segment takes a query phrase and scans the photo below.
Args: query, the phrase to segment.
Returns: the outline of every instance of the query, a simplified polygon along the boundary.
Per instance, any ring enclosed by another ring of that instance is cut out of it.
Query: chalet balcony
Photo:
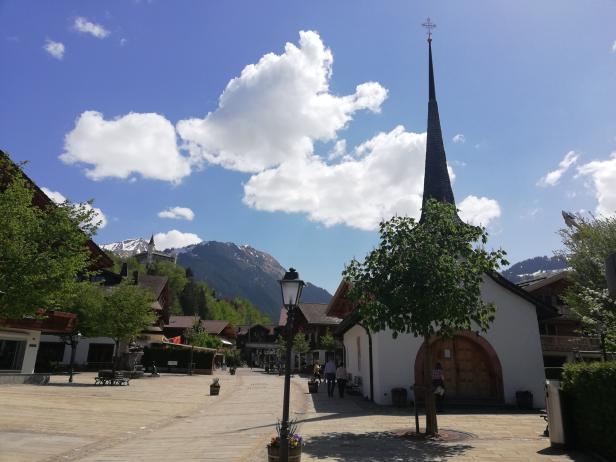
[[[542,335],[541,335],[541,343],[543,351],[596,351],[600,349],[600,342],[598,338],[575,336]]]

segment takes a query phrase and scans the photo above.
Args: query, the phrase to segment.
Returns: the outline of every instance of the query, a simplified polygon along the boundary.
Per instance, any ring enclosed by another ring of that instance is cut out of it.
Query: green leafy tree
[[[61,309],[72,292],[79,276],[85,277],[92,261],[86,243],[94,234],[98,225],[94,218],[94,211],[86,204],[65,204],[40,207],[33,205],[34,188],[5,154],[0,152],[0,215],[2,224],[0,228],[0,310],[0,317],[19,319],[24,316],[36,315],[43,309]]]
[[[75,284],[73,291],[67,299],[63,307],[63,311],[74,313],[76,316],[76,324],[75,328],[72,332],[61,335],[63,342],[71,347],[69,383],[73,381],[73,374],[75,355],[80,336],[93,337],[105,335],[104,326],[100,321],[105,315],[105,298],[103,288],[99,285],[85,281]]]
[[[197,321],[193,326],[185,331],[184,335],[188,342],[188,344],[199,347],[212,348],[216,349],[221,347],[222,343],[219,338],[213,335],[208,334],[201,326],[200,321]]]
[[[124,281],[120,284],[112,288],[111,293],[105,297],[104,308],[96,322],[99,323],[102,335],[113,338],[115,342],[114,371],[118,364],[120,341],[128,342],[146,328],[152,325],[156,318],[151,306],[154,301],[154,297],[150,291]]]
[[[231,367],[232,368],[236,368],[241,366],[241,361],[240,350],[234,349],[228,349],[225,353],[225,358],[227,366]]]
[[[332,352],[336,350],[336,341],[331,333],[330,329],[328,328],[327,328],[324,336],[321,337],[321,343],[322,347],[327,351],[325,352]]]
[[[394,338],[400,333],[409,333],[424,339],[425,377],[431,377],[432,359],[430,340],[435,335],[446,337],[464,330],[487,330],[494,317],[495,307],[481,299],[481,285],[485,273],[497,270],[501,264],[506,264],[504,251],[486,251],[482,246],[487,243],[487,234],[484,228],[467,225],[459,220],[454,206],[431,200],[426,203],[423,212],[424,216],[421,224],[409,217],[395,217],[380,224],[380,244],[362,261],[352,260],[343,272],[343,278],[351,283],[349,297],[358,303],[362,323],[372,331],[391,330]],[[426,432],[431,435],[438,434],[438,427],[433,393],[426,389]]]
[[[293,339],[293,349],[296,353],[300,354],[304,354],[310,351],[310,345],[307,340],[306,335],[302,332],[297,332]]]
[[[592,217],[588,218],[578,214],[572,226],[559,230],[565,248],[557,254],[565,258],[571,270],[568,277],[572,283],[563,296],[564,301],[580,318],[582,322],[581,332],[587,335],[599,337],[603,359],[607,359],[607,351],[616,348],[616,300],[609,297],[605,275],[605,260],[612,253],[616,251],[616,217]]]

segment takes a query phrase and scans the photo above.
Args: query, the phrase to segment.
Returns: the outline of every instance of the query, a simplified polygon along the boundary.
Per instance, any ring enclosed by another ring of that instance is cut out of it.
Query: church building
[[[557,314],[552,309],[494,271],[484,275],[481,293],[482,298],[496,306],[495,319],[486,333],[459,332],[451,339],[444,340],[436,337],[432,339],[432,363],[440,362],[444,369],[446,401],[466,404],[516,404],[516,393],[531,391],[535,408],[544,407],[544,385],[545,377],[538,319],[544,319]],[[410,334],[399,334],[395,340],[390,330],[371,332],[362,326],[362,321],[356,308],[345,296],[349,288],[348,283],[343,280],[329,305],[327,315],[343,318],[335,334],[343,338],[347,369],[364,396],[379,404],[392,404],[392,388],[403,388],[409,392],[411,386],[431,383],[430,378],[425,378],[423,368],[424,358],[423,339]],[[423,200],[433,199],[455,205],[448,171],[436,97],[432,57],[431,40],[429,36],[429,92],[427,138]]]
[[[152,235],[150,240],[148,244],[147,251],[139,253],[134,255],[134,257],[139,263],[144,265],[148,267],[152,266],[154,262],[159,261],[164,261],[169,262],[175,264],[176,262],[177,255],[168,254],[164,252],[159,251],[155,249],[154,235]]]

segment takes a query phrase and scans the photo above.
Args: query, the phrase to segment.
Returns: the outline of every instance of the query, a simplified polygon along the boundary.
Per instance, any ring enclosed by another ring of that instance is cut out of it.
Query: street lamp
[[[71,334],[70,339],[68,343],[71,348],[70,364],[69,379],[69,383],[73,383],[74,367],[75,355],[77,346],[79,341],[82,336],[81,332],[77,332],[76,335],[73,333]]]
[[[280,430],[280,458],[281,462],[288,462],[288,456],[289,444],[288,440],[289,424],[290,379],[291,359],[291,354],[293,338],[293,322],[296,306],[298,305],[303,287],[305,285],[303,281],[299,279],[299,275],[294,268],[289,268],[280,282],[283,305],[287,311],[286,334],[285,369],[284,394],[283,403],[283,415]]]

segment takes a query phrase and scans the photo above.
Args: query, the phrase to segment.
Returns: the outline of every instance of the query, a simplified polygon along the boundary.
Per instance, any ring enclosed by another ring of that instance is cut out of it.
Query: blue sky
[[[417,214],[421,194],[427,102],[427,48],[422,23],[428,15],[438,24],[434,36],[437,95],[449,164],[455,176],[453,190],[467,220],[487,224],[493,246],[507,249],[510,261],[551,253],[560,246],[557,231],[562,225],[561,210],[614,214],[616,207],[616,73],[616,3],[609,1],[471,1],[458,2],[358,1],[282,1],[244,2],[164,1],[37,2],[0,0],[0,147],[17,160],[30,160],[26,171],[39,185],[74,201],[93,199],[107,221],[96,238],[100,244],[160,232],[162,242],[231,241],[269,252],[285,266],[295,265],[303,278],[334,291],[345,261],[365,255],[378,241],[374,228],[380,218],[395,213]],[[158,213],[181,206],[168,214],[177,218],[161,218]]]

